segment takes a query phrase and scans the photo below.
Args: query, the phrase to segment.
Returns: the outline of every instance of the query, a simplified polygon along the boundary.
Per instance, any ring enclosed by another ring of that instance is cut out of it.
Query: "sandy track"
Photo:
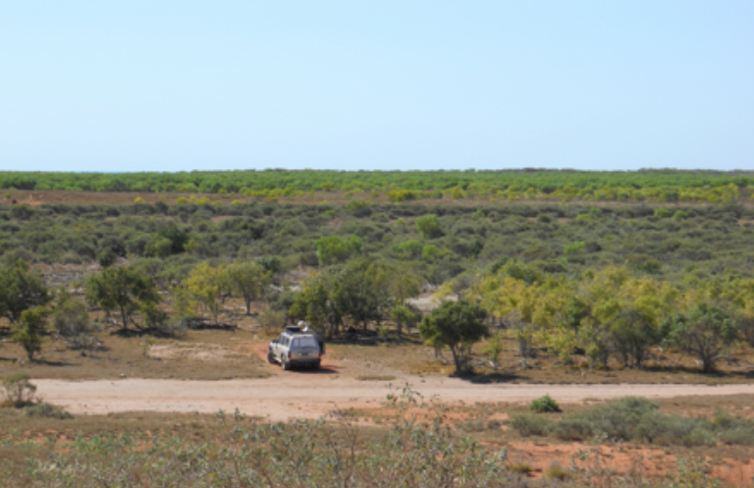
[[[217,381],[196,381],[133,379],[72,382],[56,380],[35,380],[40,395],[44,400],[64,406],[74,413],[101,414],[126,411],[189,412],[214,413],[221,409],[232,413],[236,408],[245,414],[266,417],[272,420],[284,420],[292,417],[311,418],[320,416],[335,407],[378,407],[389,392],[387,381],[364,381],[332,375],[301,372],[260,379]],[[480,385],[454,378],[406,376],[392,381],[393,386],[402,386],[407,382],[426,398],[436,395],[443,402],[526,402],[548,393],[561,403],[579,403],[586,399],[610,399],[632,395],[655,399],[683,396],[720,396],[740,394],[754,394],[754,384],[710,386],[696,385],[550,385],[516,384]]]

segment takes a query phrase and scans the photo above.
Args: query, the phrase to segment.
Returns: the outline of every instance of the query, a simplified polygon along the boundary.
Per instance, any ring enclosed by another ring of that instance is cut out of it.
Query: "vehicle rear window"
[[[318,347],[318,343],[314,337],[300,337],[302,338],[297,338],[293,340],[293,347],[301,348],[314,347]]]

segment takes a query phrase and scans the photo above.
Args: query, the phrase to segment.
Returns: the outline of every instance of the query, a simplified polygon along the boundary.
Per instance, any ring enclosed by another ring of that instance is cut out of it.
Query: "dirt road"
[[[271,420],[284,420],[292,417],[305,418],[317,418],[335,407],[378,408],[389,392],[388,383],[398,388],[407,383],[426,398],[436,395],[442,402],[526,402],[548,393],[560,403],[579,403],[587,399],[611,399],[630,395],[656,399],[683,396],[719,396],[739,394],[754,394],[754,384],[710,386],[690,385],[590,385],[474,384],[460,379],[436,376],[403,376],[390,381],[363,381],[338,375],[297,372],[263,379],[216,381],[195,381],[132,379],[72,382],[56,380],[35,380],[40,395],[44,400],[64,406],[74,413],[101,414],[126,411],[191,412],[214,413],[221,409],[232,413],[236,408],[247,415],[266,417]]]

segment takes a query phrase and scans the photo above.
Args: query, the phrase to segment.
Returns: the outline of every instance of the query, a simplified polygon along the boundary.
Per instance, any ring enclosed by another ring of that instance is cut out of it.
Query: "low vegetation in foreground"
[[[659,474],[636,462],[632,467],[613,470],[599,443],[609,446],[622,439],[607,425],[617,420],[615,411],[640,417],[657,410],[657,406],[645,400],[630,398],[595,407],[588,407],[561,420],[561,424],[577,418],[588,418],[597,434],[593,446],[573,454],[569,465],[553,461],[543,470],[516,458],[515,438],[495,427],[483,438],[475,433],[467,434],[463,423],[451,420],[465,413],[434,402],[426,402],[408,387],[388,395],[388,401],[373,422],[364,422],[366,412],[334,410],[332,414],[315,421],[295,421],[269,424],[243,415],[220,412],[213,416],[150,414],[124,414],[61,419],[42,416],[22,420],[6,410],[0,410],[0,422],[6,424],[6,433],[0,440],[0,487],[104,486],[137,487],[249,487],[254,486],[339,487],[508,487],[601,486],[648,487],[721,487],[709,474],[713,466],[697,453],[686,452]],[[729,425],[732,418],[719,415],[707,425]],[[662,420],[677,423],[691,421],[671,414]],[[510,423],[518,431],[519,416]],[[71,432],[68,422],[77,423],[76,431]]]

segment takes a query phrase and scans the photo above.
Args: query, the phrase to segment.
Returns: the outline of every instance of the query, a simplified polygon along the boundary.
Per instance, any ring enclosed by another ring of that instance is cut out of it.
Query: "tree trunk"
[[[121,316],[122,322],[122,326],[123,330],[127,329],[127,319],[125,309],[124,307],[120,307]]]
[[[463,367],[461,355],[459,349],[458,351],[458,346],[453,346],[455,347],[450,347],[453,357],[456,369],[456,374],[461,374],[463,371]]]

